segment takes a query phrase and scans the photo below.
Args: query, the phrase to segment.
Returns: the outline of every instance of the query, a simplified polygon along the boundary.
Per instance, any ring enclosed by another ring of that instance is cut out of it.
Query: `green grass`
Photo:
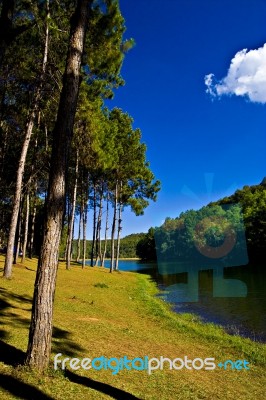
[[[147,275],[126,272],[110,274],[107,268],[87,268],[83,270],[77,266],[73,266],[70,271],[65,271],[63,263],[59,268],[55,302],[54,327],[52,349],[51,368],[43,376],[22,366],[12,365],[23,359],[27,346],[32,294],[36,268],[36,260],[26,260],[25,265],[15,265],[12,280],[0,279],[0,379],[3,387],[0,391],[0,399],[73,399],[159,399],[163,400],[178,399],[265,399],[265,346],[256,342],[227,334],[220,328],[213,324],[203,324],[192,314],[179,315],[172,312],[169,305],[155,296],[158,292],[154,283]],[[54,355],[61,352],[64,357],[122,357],[126,355],[130,358],[149,356],[149,358],[163,356],[172,359],[187,355],[190,359],[212,357],[217,361],[245,359],[250,362],[250,370],[222,370],[217,368],[211,371],[201,370],[156,370],[150,375],[145,371],[130,371],[124,370],[115,375],[109,370],[54,371],[52,363]],[[3,257],[0,257],[0,270],[3,266]]]

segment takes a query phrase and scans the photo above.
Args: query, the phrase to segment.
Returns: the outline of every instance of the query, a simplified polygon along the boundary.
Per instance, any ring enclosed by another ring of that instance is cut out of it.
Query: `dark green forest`
[[[226,254],[223,261],[233,265],[250,264],[257,264],[262,265],[266,258],[266,178],[259,185],[245,186],[237,191],[232,195],[210,203],[198,210],[190,210],[183,212],[176,218],[167,218],[161,227],[151,228],[145,236],[137,243],[137,255],[143,260],[149,261],[154,260],[159,256],[160,260],[175,260],[186,261],[193,259],[198,263],[206,263],[206,257],[210,257],[220,258],[217,248],[221,250],[221,259]],[[217,254],[213,255],[215,250]]]

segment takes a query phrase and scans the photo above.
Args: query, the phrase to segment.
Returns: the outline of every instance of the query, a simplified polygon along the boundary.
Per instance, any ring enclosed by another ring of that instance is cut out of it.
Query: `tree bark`
[[[24,263],[25,261],[26,253],[27,249],[28,237],[29,217],[29,193],[27,193],[25,197],[26,197],[26,209],[24,227],[24,238],[23,243],[22,254],[21,263]]]
[[[17,172],[16,187],[15,193],[13,201],[13,206],[10,227],[7,248],[7,252],[5,261],[4,272],[4,278],[10,278],[12,274],[12,263],[14,246],[16,230],[17,226],[20,202],[21,197],[22,185],[23,178],[26,160],[27,153],[34,124],[34,120],[37,108],[37,104],[35,103],[28,122],[26,130],[26,134],[21,154],[18,168]]]
[[[120,247],[120,234],[122,230],[122,204],[121,199],[119,203],[118,221],[117,241],[116,257],[115,268],[113,269],[118,270],[119,259]],[[122,190],[122,183],[121,181],[120,188],[120,194]]]
[[[91,268],[93,266],[94,254],[95,243],[96,235],[96,219],[97,207],[96,184],[94,181],[93,188],[93,236],[91,250],[91,259],[90,264]]]
[[[73,192],[73,197],[71,214],[70,221],[69,233],[67,246],[66,259],[66,269],[70,270],[71,254],[72,244],[73,238],[74,224],[75,216],[76,202],[77,192],[78,172],[79,161],[78,154],[78,150],[76,156],[75,176],[75,180]]]
[[[72,18],[68,53],[63,80],[63,87],[61,92],[57,118],[53,134],[53,142],[49,183],[45,217],[43,239],[36,277],[31,321],[28,346],[26,357],[26,364],[41,371],[48,367],[50,357],[53,320],[53,306],[55,291],[58,262],[58,257],[65,203],[65,186],[69,149],[71,141],[80,83],[80,71],[90,6],[92,1],[84,0],[78,0],[75,12]]]
[[[81,233],[82,217],[82,209],[80,205],[79,221],[78,235],[77,246],[77,254],[76,261],[79,262],[80,258],[80,251]]]
[[[114,205],[114,209],[112,226],[111,239],[111,253],[110,268],[110,272],[113,272],[114,268],[115,247],[115,235],[117,215],[117,206],[118,188],[118,181],[116,180],[115,190]]]
[[[108,187],[107,190],[106,207],[106,216],[105,231],[104,248],[102,255],[101,262],[101,266],[104,267],[106,253],[107,247],[107,234],[109,227],[108,227],[109,209],[109,196]]]
[[[33,208],[31,222],[30,242],[29,251],[29,258],[32,259],[33,255],[34,240],[35,234],[35,224],[37,208],[35,202],[35,193],[34,196],[34,200],[33,198],[34,203]]]
[[[87,211],[88,205],[87,200],[88,199],[84,200],[83,215],[83,249],[82,264],[82,268],[84,268],[86,264],[86,238],[87,220],[87,215],[88,209]]]
[[[103,195],[104,189],[102,184],[101,188],[99,205],[99,209],[97,221],[96,234],[96,257],[95,266],[98,266],[98,262],[102,259],[102,255],[101,238],[101,225],[102,221]]]
[[[16,245],[14,241],[14,250],[13,259],[13,263],[16,264],[18,263],[18,259],[20,251],[21,243],[21,234],[22,216],[22,201],[21,199],[20,204],[18,218],[17,234],[17,238]]]
[[[69,232],[70,234],[70,229],[71,211],[71,201],[70,196],[67,196],[66,200],[65,211],[65,219],[67,219],[67,231],[65,248],[64,253],[64,260],[66,260],[67,256],[67,251],[69,243],[70,237]],[[66,187],[66,189],[66,194],[68,191]]]

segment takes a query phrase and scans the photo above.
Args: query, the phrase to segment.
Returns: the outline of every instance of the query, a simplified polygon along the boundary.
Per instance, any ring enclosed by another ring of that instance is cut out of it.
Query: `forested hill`
[[[196,226],[201,222],[208,219],[213,212],[216,216],[224,218],[227,207],[230,207],[230,213],[225,215],[233,226],[236,232],[240,232],[247,248],[249,262],[262,265],[266,260],[266,177],[260,184],[251,186],[245,186],[241,189],[236,190],[236,192],[230,196],[211,203],[197,211],[191,210],[181,213],[177,218],[166,218],[164,223],[161,228],[151,228],[144,238],[140,240],[137,246],[137,255],[141,258],[147,260],[156,259],[154,232],[157,236],[161,229],[167,237],[162,244],[163,250],[165,257],[174,255],[174,243],[178,243],[179,248],[185,259],[191,252],[195,252],[195,238],[192,236]],[[212,225],[212,232],[204,228],[207,233],[203,240],[209,240],[209,246],[220,246],[224,239],[219,229],[214,230]]]
[[[136,251],[137,247],[137,243],[144,238],[146,234],[144,233],[134,233],[136,234],[131,234],[126,236],[120,240],[120,253],[119,251],[120,258],[136,258],[138,257]],[[107,242],[107,246],[106,257],[110,259],[111,253],[111,241],[110,238]],[[88,240],[90,241],[87,241],[87,246],[86,251],[87,255],[86,258],[88,259],[90,258],[92,241]],[[77,240],[73,240],[73,257],[75,260],[77,253]],[[63,250],[61,254],[62,258],[63,256]],[[104,242],[103,240],[102,243]],[[81,245],[82,247],[82,242]]]
[[[236,191],[233,195],[224,198],[212,204],[222,205],[236,203],[241,205],[245,227],[245,231],[250,262],[251,261],[259,262],[266,259],[266,176],[259,185],[245,186],[241,189]]]

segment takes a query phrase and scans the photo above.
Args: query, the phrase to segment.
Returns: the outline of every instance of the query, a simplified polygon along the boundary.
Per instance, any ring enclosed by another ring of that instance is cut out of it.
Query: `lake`
[[[187,289],[187,273],[167,275],[160,275],[155,264],[147,264],[134,260],[119,260],[119,270],[124,271],[133,271],[149,273],[156,282],[161,292],[159,296],[173,305],[173,310],[178,313],[192,313],[197,315],[202,321],[209,322],[213,322],[224,327],[229,334],[237,334],[257,341],[266,342],[266,292],[265,288],[266,278],[265,267],[257,268],[245,266],[239,267],[224,268],[224,277],[223,281],[227,284],[231,282],[236,288],[235,279],[242,282],[242,286],[246,288],[246,293],[242,293],[243,297],[215,297],[213,294],[215,272],[211,270],[201,271],[197,274],[197,281],[198,301],[185,301],[184,293],[184,289]],[[231,295],[241,295],[235,291]],[[109,267],[109,261],[107,260],[105,266]]]

